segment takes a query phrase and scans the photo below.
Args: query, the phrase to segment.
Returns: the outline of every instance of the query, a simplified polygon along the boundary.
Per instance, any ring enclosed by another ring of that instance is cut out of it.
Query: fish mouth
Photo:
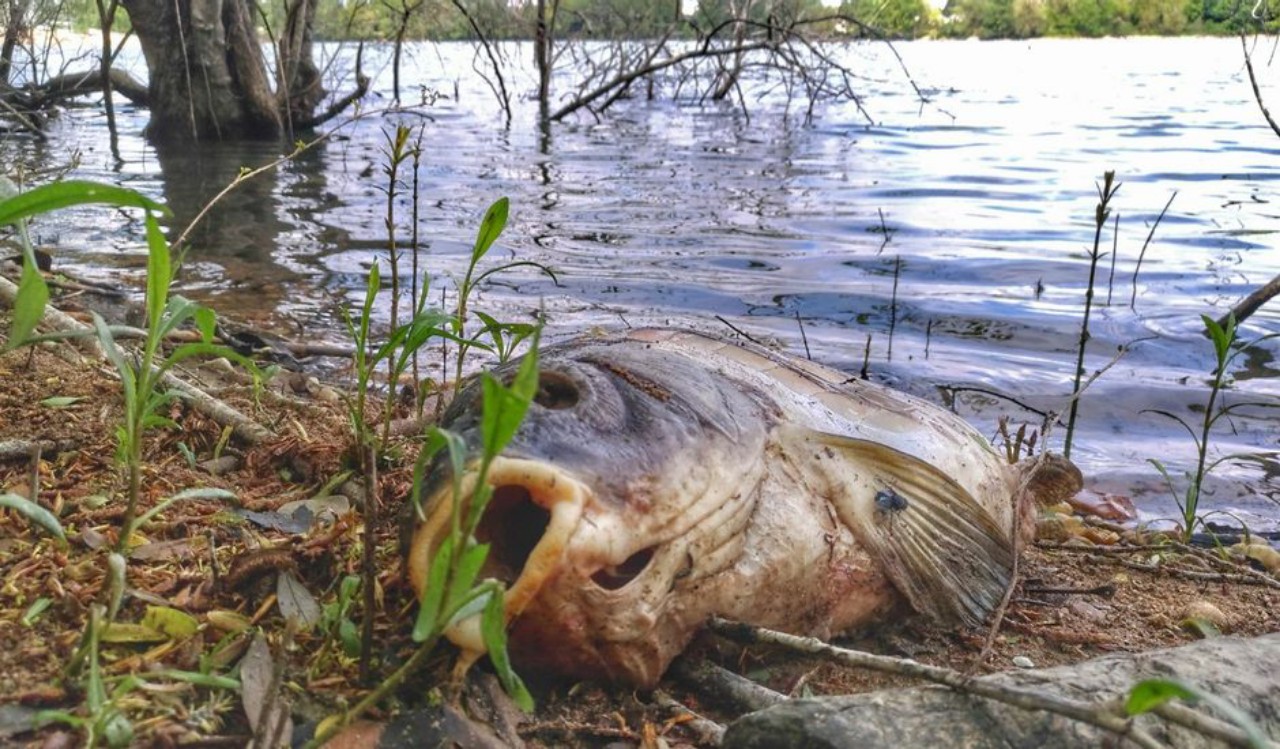
[[[491,462],[485,481],[494,491],[475,532],[477,542],[490,544],[489,554],[477,579],[494,578],[505,584],[504,607],[507,624],[519,616],[562,566],[567,546],[581,522],[591,493],[587,486],[559,468],[540,461],[499,456]],[[454,509],[453,482],[449,482],[423,505],[433,509],[415,532],[406,561],[416,595],[422,600],[432,558],[451,530]],[[443,633],[472,660],[487,652],[481,632],[481,614],[477,613],[452,622]],[[462,477],[460,510],[472,496],[479,477],[478,467],[473,467]]]

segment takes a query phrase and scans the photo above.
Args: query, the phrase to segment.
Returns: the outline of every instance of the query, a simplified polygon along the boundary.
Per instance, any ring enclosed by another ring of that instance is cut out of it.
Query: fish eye
[[[575,381],[565,374],[554,371],[544,371],[539,374],[538,388],[533,400],[539,405],[550,410],[562,410],[571,408],[578,403],[580,395],[579,387]]]

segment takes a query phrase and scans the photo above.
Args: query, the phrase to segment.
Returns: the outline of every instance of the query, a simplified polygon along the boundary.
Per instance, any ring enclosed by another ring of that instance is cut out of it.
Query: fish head
[[[775,417],[768,400],[720,377],[697,362],[629,339],[550,346],[540,354],[539,388],[519,430],[502,454],[492,460],[485,480],[494,491],[474,533],[477,541],[491,545],[481,575],[504,583],[510,652],[516,665],[576,677],[653,684],[672,657],[683,649],[707,615],[699,587],[732,564],[743,544],[770,426]],[[450,531],[454,510],[469,500],[480,474],[474,458],[458,482],[443,458],[427,474],[407,563],[414,588],[422,598],[432,557]],[[482,396],[477,382],[464,389],[442,419],[441,426],[461,436],[474,455],[479,443]],[[478,615],[452,623],[445,635],[466,652],[484,653]],[[513,377],[518,362],[493,370],[498,379]]]

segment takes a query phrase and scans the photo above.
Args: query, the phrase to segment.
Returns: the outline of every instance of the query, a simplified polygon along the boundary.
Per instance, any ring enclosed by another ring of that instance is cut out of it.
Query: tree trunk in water
[[[551,68],[551,51],[552,41],[550,24],[547,13],[547,0],[538,0],[536,8],[536,24],[534,45],[535,61],[539,79],[538,98],[540,110],[540,120],[546,120],[549,103]]]
[[[9,83],[13,55],[22,37],[29,32],[27,21],[27,15],[30,4],[29,0],[11,0],[9,4],[3,40],[0,44],[0,84]]]
[[[147,134],[158,141],[179,142],[251,138],[277,139],[295,124],[308,124],[323,93],[311,55],[311,25],[315,10],[310,0],[300,0],[290,8],[279,44],[277,89],[273,92],[261,47],[256,37],[249,0],[123,0],[144,52],[150,76],[151,120]]]

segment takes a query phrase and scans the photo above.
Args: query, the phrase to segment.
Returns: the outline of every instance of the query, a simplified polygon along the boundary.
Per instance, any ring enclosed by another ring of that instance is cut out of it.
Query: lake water
[[[508,128],[464,44],[411,48],[406,98],[435,100],[413,113],[372,115],[343,127],[331,141],[232,195],[199,234],[181,279],[185,294],[296,338],[342,340],[339,307],[359,301],[369,263],[385,255],[384,132],[399,122],[422,127],[419,235],[428,267],[443,278],[461,273],[479,218],[492,199],[511,197],[511,223],[493,256],[533,260],[556,269],[560,286],[534,273],[511,274],[481,294],[480,307],[522,320],[544,307],[553,337],[595,326],[670,324],[728,333],[727,323],[803,355],[800,320],[813,358],[857,373],[867,356],[871,378],[953,405],[990,435],[1000,415],[1039,424],[1034,411],[1065,410],[1072,379],[1092,242],[1096,183],[1111,168],[1122,185],[1112,208],[1119,217],[1117,253],[1102,262],[1087,367],[1102,368],[1122,344],[1134,344],[1083,396],[1074,456],[1095,488],[1134,495],[1149,518],[1177,512],[1147,458],[1159,458],[1179,470],[1194,463],[1194,445],[1184,429],[1147,409],[1162,409],[1194,420],[1203,410],[1213,358],[1198,315],[1217,315],[1279,273],[1280,138],[1267,127],[1252,96],[1236,39],[1128,39],[906,43],[898,48],[915,82],[931,97],[922,104],[884,46],[858,45],[841,53],[864,77],[866,118],[853,104],[823,104],[810,125],[776,93],[748,94],[749,117],[727,106],[625,100],[599,122],[587,115],[541,132],[535,122],[530,70],[507,82],[519,96]],[[89,108],[68,111],[44,146],[15,138],[0,143],[3,161],[51,168],[78,154],[76,175],[123,182],[168,201],[183,222],[244,167],[268,162],[277,152],[256,144],[159,155],[138,136],[147,113],[122,111],[121,164],[110,156],[102,113]],[[1206,505],[1235,512],[1258,529],[1276,529],[1280,511],[1279,418],[1254,410],[1221,422],[1213,441],[1219,452],[1267,452],[1265,470],[1223,467]],[[137,229],[127,231],[97,208],[42,221],[37,234],[55,249],[59,266],[81,276],[140,287],[144,256]],[[1280,396],[1274,341],[1241,355],[1232,402]],[[387,50],[366,50],[366,71],[378,73],[370,111],[388,103]],[[1245,338],[1280,331],[1280,300],[1247,321]],[[1272,107],[1280,109],[1280,89],[1264,48],[1256,57]],[[1145,252],[1135,284],[1135,266],[1152,224],[1173,193],[1177,195]],[[402,202],[400,240],[407,241],[409,208]],[[336,72],[349,65],[350,51],[338,50]],[[529,48],[511,47],[512,59],[529,59]]]

